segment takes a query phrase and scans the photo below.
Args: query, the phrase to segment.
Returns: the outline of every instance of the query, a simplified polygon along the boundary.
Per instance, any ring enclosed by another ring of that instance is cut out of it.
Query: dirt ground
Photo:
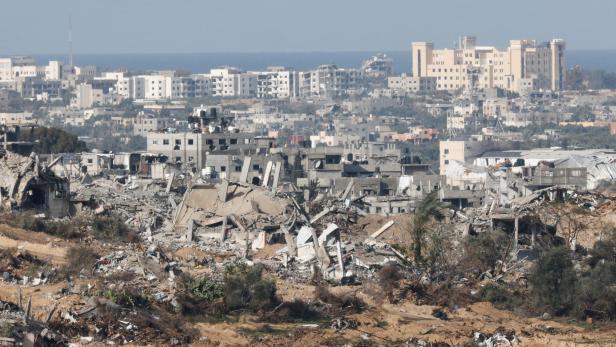
[[[455,310],[445,310],[449,319],[443,320],[433,317],[432,313],[436,306],[414,304],[410,302],[391,304],[374,299],[373,293],[379,290],[372,285],[331,287],[330,291],[338,295],[353,292],[366,303],[366,309],[361,313],[346,316],[360,323],[357,328],[338,331],[330,328],[330,320],[299,323],[266,324],[249,315],[242,315],[214,322],[191,321],[190,325],[200,332],[200,337],[191,345],[198,346],[296,346],[300,347],[353,345],[367,338],[376,343],[390,345],[397,341],[407,341],[413,337],[426,341],[459,344],[471,341],[475,332],[490,334],[503,327],[514,331],[519,340],[519,346],[577,346],[582,345],[605,346],[616,346],[616,324],[596,326],[557,320],[544,320],[537,318],[519,316],[512,312],[499,310],[488,303],[477,303]],[[34,233],[0,225],[0,248],[19,247],[56,264],[62,264],[72,243],[53,238],[41,233]],[[83,300],[78,295],[66,294],[67,284],[63,282],[21,288],[24,302],[31,297],[34,318],[43,319],[55,303],[59,304],[59,313],[67,308],[79,306]],[[287,280],[277,280],[277,293],[285,301],[300,299],[307,301],[314,300],[315,285]],[[407,234],[408,216],[393,217],[395,224],[381,236],[392,242],[402,242]],[[392,218],[387,217],[372,216],[359,220],[358,227],[351,232],[368,235]],[[19,286],[0,282],[0,300],[15,302]],[[185,248],[177,251],[175,255],[179,258],[206,258],[208,254]],[[265,258],[274,254],[278,247],[268,247],[260,252]],[[96,285],[80,279],[76,285],[83,286]]]
[[[44,260],[52,262],[54,264],[63,264],[66,256],[67,248],[67,243],[59,239],[51,237],[43,233],[31,232],[1,224],[0,225],[0,248],[16,248],[24,250]]]

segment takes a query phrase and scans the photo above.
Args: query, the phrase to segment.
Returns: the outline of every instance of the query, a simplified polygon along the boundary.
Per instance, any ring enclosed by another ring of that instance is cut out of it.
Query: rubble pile
[[[370,232],[359,226],[358,219],[370,219],[365,210],[364,196],[348,198],[353,179],[342,193],[321,192],[315,196],[293,189],[278,190],[271,187],[228,180],[209,181],[172,174],[167,180],[155,180],[123,175],[93,178],[87,175],[71,184],[70,198],[75,216],[95,219],[101,216],[117,219],[139,235],[136,240],[113,240],[84,236],[96,252],[96,263],[91,269],[67,276],[68,286],[49,296],[57,299],[75,295],[74,302],[53,312],[43,322],[33,320],[21,300],[15,305],[1,305],[0,319],[11,323],[11,340],[46,339],[50,341],[87,343],[180,345],[189,343],[199,335],[172,317],[185,313],[184,279],[207,279],[219,284],[223,281],[226,268],[239,263],[249,265],[261,264],[279,279],[295,284],[372,284],[380,282],[379,273],[388,263],[404,269],[404,276],[395,279],[400,284],[379,295],[393,303],[408,301],[420,305],[435,305],[431,318],[448,322],[454,311],[442,309],[455,301],[455,305],[468,305],[483,286],[504,283],[523,288],[532,262],[528,257],[541,243],[542,238],[555,238],[555,233],[536,215],[542,206],[560,199],[587,210],[602,211],[612,202],[598,195],[559,188],[545,189],[525,198],[514,199],[508,207],[495,203],[477,208],[446,209],[440,227],[454,245],[460,246],[466,237],[500,229],[514,240],[503,259],[497,259],[494,269],[450,275],[440,268],[420,269],[405,251],[411,249],[407,238],[400,246],[389,237],[393,233],[407,233],[408,226],[399,219],[385,215],[371,224]],[[45,262],[17,249],[0,255],[0,269],[3,283],[24,286],[39,286],[56,282],[59,270]],[[480,346],[514,345],[518,343],[515,332],[499,331],[489,334],[475,333],[474,342]],[[333,319],[330,326],[334,332],[358,329],[358,321],[350,317]],[[32,158],[22,162],[27,171],[42,167]],[[451,252],[446,255],[454,263],[458,254]],[[418,339],[410,345],[431,345]]]
[[[10,248],[8,249],[0,249],[0,268],[1,280],[6,283],[17,284],[24,286],[30,285],[35,286],[47,283],[57,277],[57,269],[50,264],[41,260],[25,251]]]
[[[0,149],[0,187],[3,192],[1,199],[3,208],[8,209],[32,208],[51,217],[63,217],[69,215],[69,203],[68,198],[69,184],[67,179],[59,177],[50,169],[54,162],[43,166],[39,161],[39,156],[33,153],[29,156],[24,156]]]

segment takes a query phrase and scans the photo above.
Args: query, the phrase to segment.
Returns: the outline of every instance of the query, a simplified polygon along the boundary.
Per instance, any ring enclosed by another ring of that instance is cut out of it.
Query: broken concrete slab
[[[165,190],[166,193],[169,193],[171,189],[173,182],[175,178],[175,172],[172,172],[169,176]]]
[[[330,213],[331,211],[331,209],[330,208],[326,208],[320,212],[312,218],[311,217],[310,222],[311,224],[316,222],[326,215]]]
[[[302,245],[306,243],[311,240],[312,236],[315,231],[314,228],[307,226],[302,226],[299,230],[296,239],[297,245]]]
[[[260,231],[257,236],[253,241],[251,247],[252,250],[255,251],[265,248],[266,242],[266,234],[264,231]]]
[[[251,156],[244,157],[239,182],[242,183],[246,183],[248,178],[248,174],[250,169],[251,162],[251,158]]]
[[[186,228],[186,241],[188,242],[192,242],[193,240],[194,224],[194,220],[192,219],[190,219]]]
[[[379,236],[388,229],[394,224],[394,221],[393,220],[386,222],[384,225],[372,234],[370,236],[372,239],[376,238]]]
[[[308,262],[316,258],[316,253],[313,245],[314,244],[308,243],[297,247],[297,257],[300,262]]]
[[[340,228],[336,224],[332,223],[331,222],[321,234],[318,238],[318,241],[319,245],[324,245],[332,233],[333,233]]]
[[[276,162],[273,179],[272,186],[272,192],[276,193],[278,185],[281,171],[282,166],[282,162]]]
[[[219,186],[218,187],[218,197],[221,202],[226,202],[227,200],[229,183],[227,180],[223,180]]]
[[[269,161],[268,162],[266,165],[266,168],[264,172],[263,180],[262,185],[263,187],[267,187],[269,185],[269,181],[273,165],[273,162]]]

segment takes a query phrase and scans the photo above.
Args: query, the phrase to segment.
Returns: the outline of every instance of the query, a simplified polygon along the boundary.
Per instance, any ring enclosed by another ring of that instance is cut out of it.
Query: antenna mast
[[[72,19],[70,13],[69,15],[69,30],[68,34],[69,52],[69,66],[73,67],[73,46],[72,27]]]

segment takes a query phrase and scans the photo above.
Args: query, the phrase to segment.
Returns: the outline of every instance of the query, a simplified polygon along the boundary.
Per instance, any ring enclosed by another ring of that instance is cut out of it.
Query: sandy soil
[[[59,239],[51,237],[42,233],[31,232],[20,229],[14,228],[4,225],[0,225],[0,248],[16,248],[25,250],[43,260],[48,261],[56,265],[64,263],[67,251],[66,243]]]

